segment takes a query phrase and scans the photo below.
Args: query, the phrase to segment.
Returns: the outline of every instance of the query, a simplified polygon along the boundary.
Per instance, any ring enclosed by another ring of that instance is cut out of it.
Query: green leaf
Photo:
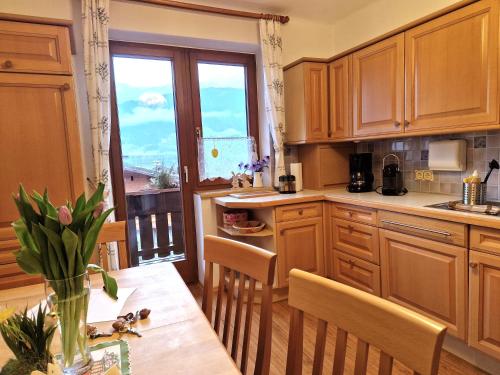
[[[19,190],[19,201],[22,208],[22,214],[21,214],[24,219],[29,230],[31,230],[32,223],[39,223],[39,217],[33,208],[31,204],[28,196],[22,185],[20,185]]]
[[[118,286],[116,280],[110,276],[109,276],[107,272],[99,266],[94,264],[88,264],[87,269],[97,273],[100,272],[103,280],[105,290],[108,295],[115,300],[118,299],[117,293],[118,291]]]
[[[47,215],[45,218],[44,225],[47,228],[57,233],[59,233],[61,226],[57,218],[57,214],[56,212],[56,216]]]
[[[64,278],[68,278],[68,266],[67,261],[65,255],[63,251],[63,243],[60,236],[55,232],[41,225],[40,224],[40,229],[46,234],[49,242],[56,254],[58,262],[58,268],[62,271],[59,273],[64,275]],[[54,265],[52,265],[51,268],[54,274]],[[49,250],[50,252],[50,247]]]
[[[28,274],[39,274],[43,273],[43,269],[41,263],[41,259],[34,256],[28,251],[24,248],[15,252],[16,261],[22,270]]]
[[[52,218],[57,218],[57,210],[55,206],[50,202],[47,189],[45,189],[43,197],[45,203],[47,208],[47,215],[54,217]]]
[[[106,211],[99,217],[93,222],[90,228],[84,237],[84,242],[82,251],[83,253],[83,258],[84,264],[88,264],[96,245],[98,235],[106,219],[109,215],[114,209],[112,208]]]
[[[76,263],[75,267],[76,271],[76,275],[81,275],[85,270],[85,266],[83,262],[82,250],[83,244],[83,240],[81,232],[78,232],[78,245],[76,255]]]
[[[33,238],[37,242],[44,271],[44,274],[47,279],[52,281],[53,277],[50,266],[50,262],[48,252],[47,241],[48,241],[47,237],[44,232],[40,229],[39,225],[34,225],[32,230]]]
[[[36,202],[39,209],[40,213],[42,216],[46,216],[47,214],[47,206],[43,199],[43,198],[38,192],[34,191],[31,197],[35,202]]]
[[[86,207],[86,209],[90,208],[94,209],[97,204],[103,200],[104,192],[105,185],[103,183],[99,183],[97,188],[93,195],[91,197],[87,202]]]
[[[11,224],[15,232],[16,236],[21,244],[21,246],[27,246],[27,245],[24,241],[25,237],[23,233],[28,231],[27,227],[23,219],[19,219]]]
[[[79,214],[84,208],[86,204],[86,201],[85,196],[83,193],[77,200],[75,206],[75,207],[72,213],[73,217],[75,217],[79,215]]]
[[[73,277],[80,274],[75,274],[76,252],[77,252],[78,244],[79,239],[77,235],[68,228],[65,228],[61,236],[64,246],[68,263],[68,278]]]
[[[53,277],[52,280],[59,280],[64,278],[64,276],[61,271],[57,255],[52,244],[49,241],[47,244],[47,250],[49,261],[49,266]]]

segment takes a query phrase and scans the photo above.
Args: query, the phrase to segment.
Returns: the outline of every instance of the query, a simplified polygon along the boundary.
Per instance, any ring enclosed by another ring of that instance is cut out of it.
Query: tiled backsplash
[[[373,170],[375,177],[374,187],[382,184],[382,158],[389,153],[395,153],[400,159],[400,166],[404,176],[404,185],[410,191],[450,194],[458,196],[462,194],[462,179],[477,169],[483,180],[488,170],[488,164],[491,159],[500,159],[500,131],[493,131],[437,136],[430,136],[363,142],[358,143],[356,148],[357,152],[373,152]],[[434,181],[415,181],[415,169],[428,169],[428,146],[430,141],[443,140],[448,139],[465,139],[467,143],[467,170],[463,172],[456,172],[434,171]],[[498,200],[500,196],[500,174],[495,169],[489,179],[487,190],[487,196],[489,200]]]

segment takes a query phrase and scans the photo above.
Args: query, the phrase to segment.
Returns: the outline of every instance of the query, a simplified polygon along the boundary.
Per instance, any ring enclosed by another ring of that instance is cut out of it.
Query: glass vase
[[[56,280],[45,280],[45,289],[48,305],[51,315],[57,319],[59,338],[55,337],[53,342],[60,354],[56,354],[54,357],[65,375],[78,375],[88,373],[93,365],[88,346],[86,331],[87,316],[90,293],[90,280],[87,272],[78,276],[66,279]]]

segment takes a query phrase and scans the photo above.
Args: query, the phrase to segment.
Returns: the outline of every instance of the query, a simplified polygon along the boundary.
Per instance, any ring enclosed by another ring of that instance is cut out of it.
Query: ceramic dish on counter
[[[241,234],[246,234],[255,233],[259,232],[263,230],[266,224],[259,221],[243,221],[233,225],[232,228],[236,231]]]

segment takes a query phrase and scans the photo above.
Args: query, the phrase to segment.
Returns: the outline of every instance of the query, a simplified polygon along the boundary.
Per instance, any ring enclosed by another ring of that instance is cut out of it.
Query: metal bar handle
[[[400,165],[400,160],[398,156],[395,154],[392,153],[388,154],[384,157],[382,161],[383,161],[383,169],[385,166],[385,159],[391,156],[396,158],[398,166],[399,169]]]
[[[425,228],[408,224],[401,223],[388,220],[382,220],[380,221],[386,224],[404,227],[418,230],[432,233],[441,235],[446,236],[448,237],[452,235],[451,233],[444,231],[437,230]]]

